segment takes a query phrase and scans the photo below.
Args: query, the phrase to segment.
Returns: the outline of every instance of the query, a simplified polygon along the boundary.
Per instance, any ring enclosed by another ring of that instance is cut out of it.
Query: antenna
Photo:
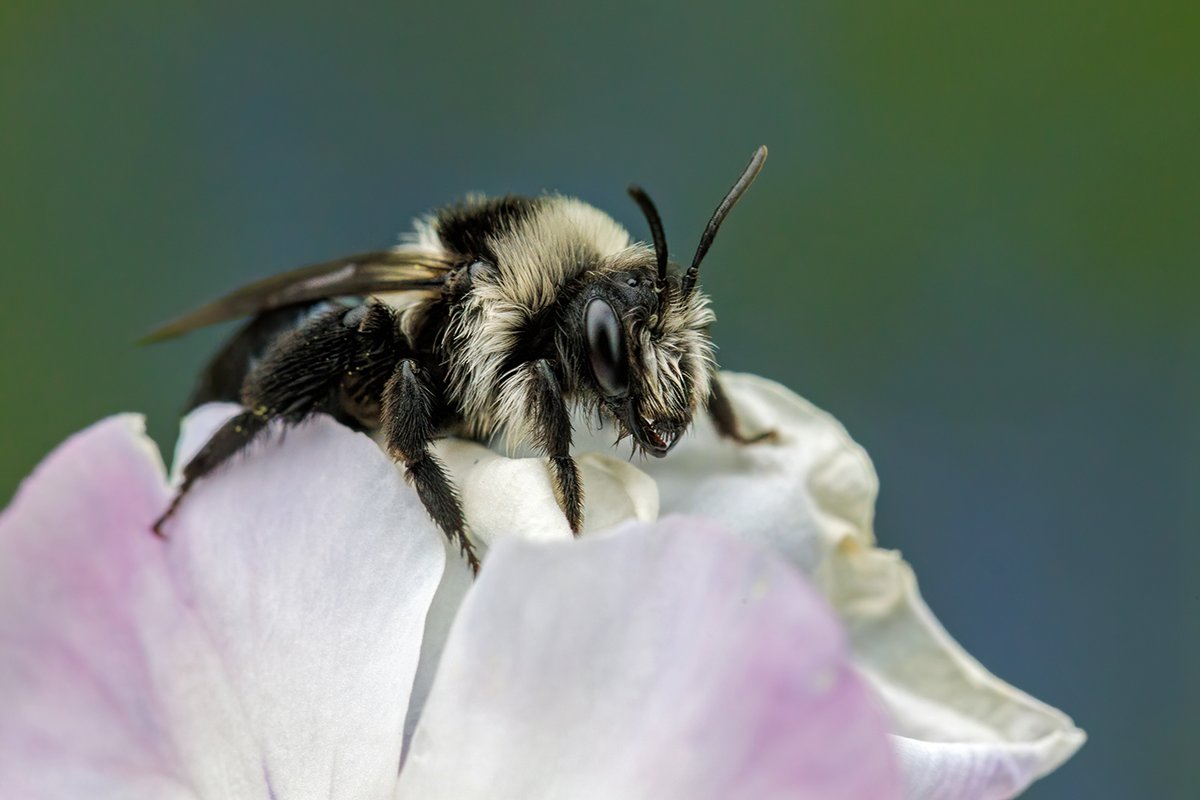
[[[696,283],[700,265],[726,216],[749,188],[763,167],[768,153],[766,146],[760,146],[755,152],[744,170],[712,215],[701,237],[696,253],[690,266],[683,277],[680,296],[686,297],[693,289]]]

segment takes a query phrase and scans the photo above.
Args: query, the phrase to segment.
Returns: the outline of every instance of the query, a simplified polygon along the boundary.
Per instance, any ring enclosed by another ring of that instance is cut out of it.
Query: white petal
[[[397,797],[406,800],[523,800],[530,798],[653,800],[885,799],[899,794],[883,715],[848,663],[842,633],[827,605],[792,570],[767,552],[749,547],[696,521],[676,518],[575,543],[532,545],[509,540],[497,547],[456,620],[433,689],[403,768]]]
[[[168,500],[157,456],[128,429],[115,436],[110,423],[95,427],[65,446],[31,479],[4,518],[0,563],[18,578],[3,585],[27,600],[19,615],[0,611],[0,632],[13,627],[28,647],[0,650],[0,698],[22,697],[22,726],[3,733],[21,747],[23,780],[42,780],[37,797],[115,797],[168,795],[162,784],[203,797],[385,797],[394,785],[406,709],[428,604],[441,573],[444,555],[437,533],[414,495],[370,440],[321,418],[262,445],[199,483],[166,528],[166,544],[150,535],[149,526]],[[208,406],[190,419],[183,449],[194,448],[232,409]],[[72,682],[68,673],[23,667],[43,662],[71,664],[90,679]],[[98,613],[113,623],[89,625]]]
[[[835,419],[775,383],[757,377],[724,373],[720,377],[747,432],[777,431],[779,443],[741,446],[719,439],[708,419],[697,419],[693,433],[669,457],[640,464],[658,482],[663,513],[685,511],[710,517],[751,540],[772,545],[813,576],[848,627],[857,665],[872,680],[891,710],[910,798],[1008,798],[1062,763],[1081,746],[1086,736],[1064,714],[1039,702],[991,675],[950,638],[921,599],[910,567],[895,553],[874,547],[873,519],[878,480],[868,457]]]
[[[478,444],[455,439],[438,441],[436,451],[449,468],[460,491],[472,535],[482,557],[496,540],[513,537],[544,541],[572,539],[571,532],[554,494],[545,458],[506,458]],[[626,520],[654,520],[658,512],[658,493],[654,481],[632,465],[605,453],[588,453],[577,459],[585,491],[584,533],[603,530]],[[411,735],[433,679],[449,629],[472,580],[458,552],[448,548],[445,573],[432,602],[426,624],[425,641],[414,686],[406,734]]]
[[[863,479],[873,474],[867,454],[850,440],[837,421],[777,384],[756,377],[722,373],[721,381],[736,402],[739,418],[746,432],[776,431],[779,443],[744,446],[719,438],[706,414],[698,415],[689,433],[665,459],[641,458],[636,464],[658,484],[661,512],[694,514],[719,523],[756,544],[771,547],[811,572],[844,537],[869,533],[874,507],[874,484]],[[611,450],[611,432],[600,431],[578,436],[580,450]]]
[[[1065,714],[1033,698],[993,676],[951,638],[921,599],[912,570],[894,551],[847,547],[830,559],[828,581],[834,601],[849,630],[858,665],[878,689],[891,710],[908,798],[931,800],[1015,797],[1035,780],[1055,769],[1079,749],[1086,737]]]
[[[261,771],[279,797],[316,793],[349,798],[380,796],[393,781],[426,612],[445,563],[441,538],[412,490],[367,437],[351,433],[324,416],[253,447],[247,461],[198,484],[180,510],[170,557],[177,581],[196,608],[233,687],[245,724],[257,736]],[[192,729],[198,760],[215,736],[207,719],[185,704],[180,717],[201,722],[201,729]],[[186,441],[204,440],[223,416],[205,408],[187,428]]]
[[[452,473],[462,496],[465,514],[471,527],[473,539],[485,549],[498,539],[511,536],[532,540],[561,540],[573,538],[566,519],[555,498],[546,458],[506,458],[481,445],[457,439],[443,439],[436,444],[436,451]],[[585,453],[578,458],[585,498],[584,532],[602,530],[628,520],[654,520],[658,514],[658,490],[653,480],[626,461],[604,453]]]

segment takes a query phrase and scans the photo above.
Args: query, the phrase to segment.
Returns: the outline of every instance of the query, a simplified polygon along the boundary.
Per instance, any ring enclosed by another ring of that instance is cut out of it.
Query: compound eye
[[[585,311],[585,322],[591,367],[596,379],[607,397],[625,396],[629,388],[629,369],[623,329],[612,307],[604,299],[596,298],[590,301]]]

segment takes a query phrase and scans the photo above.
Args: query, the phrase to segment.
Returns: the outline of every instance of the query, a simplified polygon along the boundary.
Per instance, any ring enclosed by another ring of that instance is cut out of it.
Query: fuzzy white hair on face
[[[712,344],[706,330],[715,320],[708,296],[696,288],[685,298],[674,298],[669,312],[654,320],[639,332],[644,384],[640,405],[643,415],[652,419],[670,418],[682,408],[693,410],[701,406],[707,399],[711,390],[711,380],[716,367]]]

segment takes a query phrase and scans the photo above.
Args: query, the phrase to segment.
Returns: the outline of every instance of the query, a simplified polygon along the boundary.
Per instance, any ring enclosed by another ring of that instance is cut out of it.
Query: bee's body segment
[[[615,422],[620,439],[631,435],[637,448],[657,457],[668,453],[700,407],[710,411],[721,434],[746,442],[714,378],[715,364],[708,329],[714,319],[706,296],[693,285],[702,251],[686,274],[667,262],[661,223],[644,191],[630,189],[651,221],[656,248],[635,242],[613,219],[581,201],[563,197],[470,199],[419,222],[412,236],[395,250],[331,262],[260,281],[151,334],[158,339],[254,310],[257,314],[216,356],[203,375],[192,403],[238,399],[246,409],[221,428],[184,469],[177,499],[154,527],[157,532],[193,484],[249,444],[275,419],[292,425],[323,411],[354,427],[380,430],[388,453],[406,465],[406,472],[431,516],[476,570],[478,564],[454,486],[429,445],[448,433],[490,442],[500,432],[546,456],[558,501],[576,534],[583,523],[583,487],[571,451],[571,411],[576,405]],[[702,241],[709,243],[731,200],[727,197]],[[763,150],[731,193],[744,191],[750,171],[762,165]]]

